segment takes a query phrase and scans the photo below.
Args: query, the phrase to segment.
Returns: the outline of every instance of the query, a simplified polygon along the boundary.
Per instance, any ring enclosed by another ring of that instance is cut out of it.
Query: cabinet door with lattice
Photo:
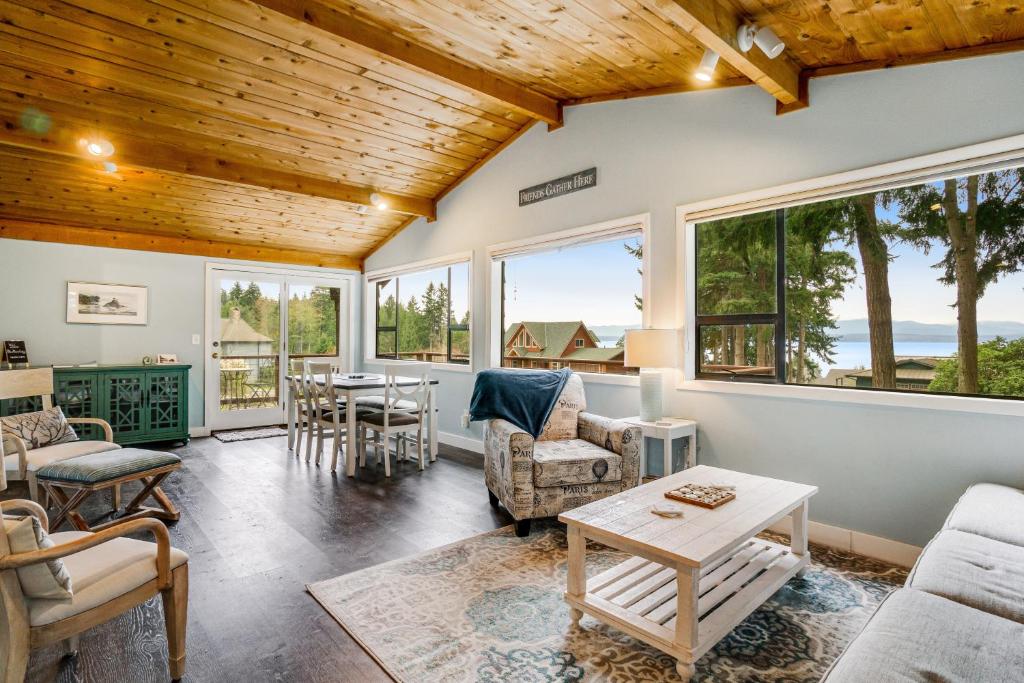
[[[92,372],[55,372],[54,381],[54,403],[59,406],[67,417],[100,417],[98,389],[99,384],[98,373]],[[84,425],[78,424],[73,427],[81,440],[103,440],[104,436],[102,429],[96,425]]]
[[[5,417],[7,416],[42,410],[42,402],[40,396],[31,396],[0,400],[0,417]]]
[[[147,434],[156,440],[162,437],[179,438],[187,419],[186,411],[187,373],[176,369],[167,371],[153,370],[148,371],[146,381],[148,398],[146,410]]]
[[[144,435],[146,431],[145,371],[136,372],[112,372],[103,374],[103,402],[107,412],[106,418],[111,425],[116,441],[120,442]]]

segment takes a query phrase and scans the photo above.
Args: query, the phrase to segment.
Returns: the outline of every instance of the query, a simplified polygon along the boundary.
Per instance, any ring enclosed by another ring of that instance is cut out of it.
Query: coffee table
[[[561,514],[558,519],[567,525],[569,556],[566,598],[576,627],[584,612],[676,658],[678,674],[687,682],[694,674],[694,662],[810,562],[807,541],[807,510],[809,498],[817,492],[817,487],[701,465]],[[713,510],[667,500],[663,493],[687,483],[734,485],[736,499]],[[634,557],[587,580],[585,571],[587,538],[626,552]],[[788,515],[793,516],[792,544],[788,547],[754,536]],[[652,504],[673,503],[685,512],[682,518],[664,518],[650,512]]]

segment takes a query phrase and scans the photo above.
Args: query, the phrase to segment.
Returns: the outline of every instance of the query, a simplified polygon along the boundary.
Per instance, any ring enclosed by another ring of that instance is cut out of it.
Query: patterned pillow
[[[73,596],[71,579],[61,558],[16,569],[23,594],[31,598],[54,599],[69,599]],[[3,522],[12,554],[21,553],[50,548],[55,545],[35,516],[4,515]]]
[[[9,416],[0,418],[0,427],[3,431],[19,437],[24,441],[26,450],[78,440],[77,435],[66,419],[59,407],[53,407],[46,410]]]
[[[538,439],[539,441],[560,440],[569,440],[578,438],[578,416],[580,412],[586,410],[586,402],[583,382],[578,374],[573,373],[567,381]]]

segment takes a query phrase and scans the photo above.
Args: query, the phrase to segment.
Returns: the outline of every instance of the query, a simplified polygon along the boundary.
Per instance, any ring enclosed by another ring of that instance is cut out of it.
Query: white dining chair
[[[430,365],[426,363],[405,363],[401,365],[385,365],[385,377],[384,400],[380,411],[359,418],[358,446],[361,460],[365,464],[367,431],[374,432],[373,450],[378,462],[383,454],[386,477],[390,477],[390,437],[396,436],[396,458],[400,448],[408,458],[408,437],[412,432],[416,433],[419,469],[424,470],[426,462],[424,447],[425,443],[424,434],[430,385]],[[417,384],[403,387],[398,384],[399,377],[408,377],[417,379]]]
[[[316,432],[317,440],[315,464],[319,465],[323,456],[323,450],[326,433],[333,435],[331,461],[331,471],[336,471],[340,454],[342,450],[342,437],[347,434],[347,416],[345,399],[338,396],[332,379],[338,368],[330,362],[310,361],[305,362],[306,385],[309,396],[308,402],[311,410],[313,428]],[[326,380],[321,384],[317,381],[318,376]],[[307,448],[306,460],[309,461],[310,453]]]

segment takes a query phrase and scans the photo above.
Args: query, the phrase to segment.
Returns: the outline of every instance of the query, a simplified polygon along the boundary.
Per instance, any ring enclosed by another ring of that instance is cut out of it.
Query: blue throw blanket
[[[572,371],[568,368],[556,371],[496,369],[482,371],[477,375],[470,408],[470,420],[477,421],[496,419],[504,419],[537,438],[542,431]]]

